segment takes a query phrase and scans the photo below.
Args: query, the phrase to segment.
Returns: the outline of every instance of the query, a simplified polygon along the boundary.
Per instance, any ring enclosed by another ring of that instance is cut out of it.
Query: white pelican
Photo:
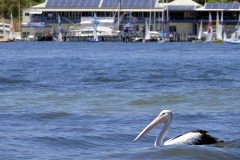
[[[164,143],[164,145],[199,145],[210,144],[219,143],[223,142],[223,141],[211,136],[207,134],[207,131],[203,130],[194,130],[182,134],[174,138],[172,138],[168,140]],[[147,133],[159,124],[164,123],[164,126],[162,130],[157,137],[155,141],[155,146],[161,146],[163,145],[163,141],[164,138],[169,129],[173,118],[173,114],[171,110],[163,110],[159,115],[159,116],[152,121],[135,139],[134,142]]]

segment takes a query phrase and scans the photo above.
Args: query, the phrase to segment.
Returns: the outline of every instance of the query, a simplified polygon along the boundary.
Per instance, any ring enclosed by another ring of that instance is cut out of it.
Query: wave
[[[167,159],[171,160],[177,159],[175,160],[184,159],[231,159],[235,160],[239,159],[240,154],[238,149],[225,149],[216,147],[209,145],[211,146],[171,146],[153,147],[131,148],[132,149],[111,150],[106,151],[105,155],[104,155],[106,159],[119,157],[117,158],[121,159]]]
[[[227,141],[223,143],[221,143],[214,145],[215,147],[222,148],[233,148],[240,149],[240,139],[236,139],[236,140]]]
[[[4,78],[0,78],[0,84],[11,84],[24,83],[28,83],[32,81],[28,80],[18,79]]]

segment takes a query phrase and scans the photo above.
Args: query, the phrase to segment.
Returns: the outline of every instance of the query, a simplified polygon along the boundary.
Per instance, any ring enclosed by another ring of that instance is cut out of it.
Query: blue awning
[[[29,27],[40,28],[51,27],[51,26],[44,22],[30,22],[26,24],[21,25],[23,26],[21,27]]]

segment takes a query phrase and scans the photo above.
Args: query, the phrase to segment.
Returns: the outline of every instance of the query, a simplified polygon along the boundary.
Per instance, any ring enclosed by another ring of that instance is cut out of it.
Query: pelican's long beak
[[[160,115],[154,119],[140,134],[135,138],[134,143],[136,141],[151,130],[159,124],[161,124],[167,121],[167,118],[163,115],[160,116]]]

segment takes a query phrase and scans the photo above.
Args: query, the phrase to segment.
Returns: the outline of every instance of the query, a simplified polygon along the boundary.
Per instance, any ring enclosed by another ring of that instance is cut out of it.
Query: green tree
[[[225,3],[229,1],[227,0],[208,0],[208,3],[212,3],[219,2]]]
[[[20,11],[21,14],[23,8],[29,8],[31,3],[32,5],[32,6],[45,2],[45,0],[0,0],[0,13],[1,13],[7,18],[9,18],[11,13],[13,14],[13,17],[18,17],[19,7],[19,2],[21,7],[21,9],[20,7],[21,13]]]

